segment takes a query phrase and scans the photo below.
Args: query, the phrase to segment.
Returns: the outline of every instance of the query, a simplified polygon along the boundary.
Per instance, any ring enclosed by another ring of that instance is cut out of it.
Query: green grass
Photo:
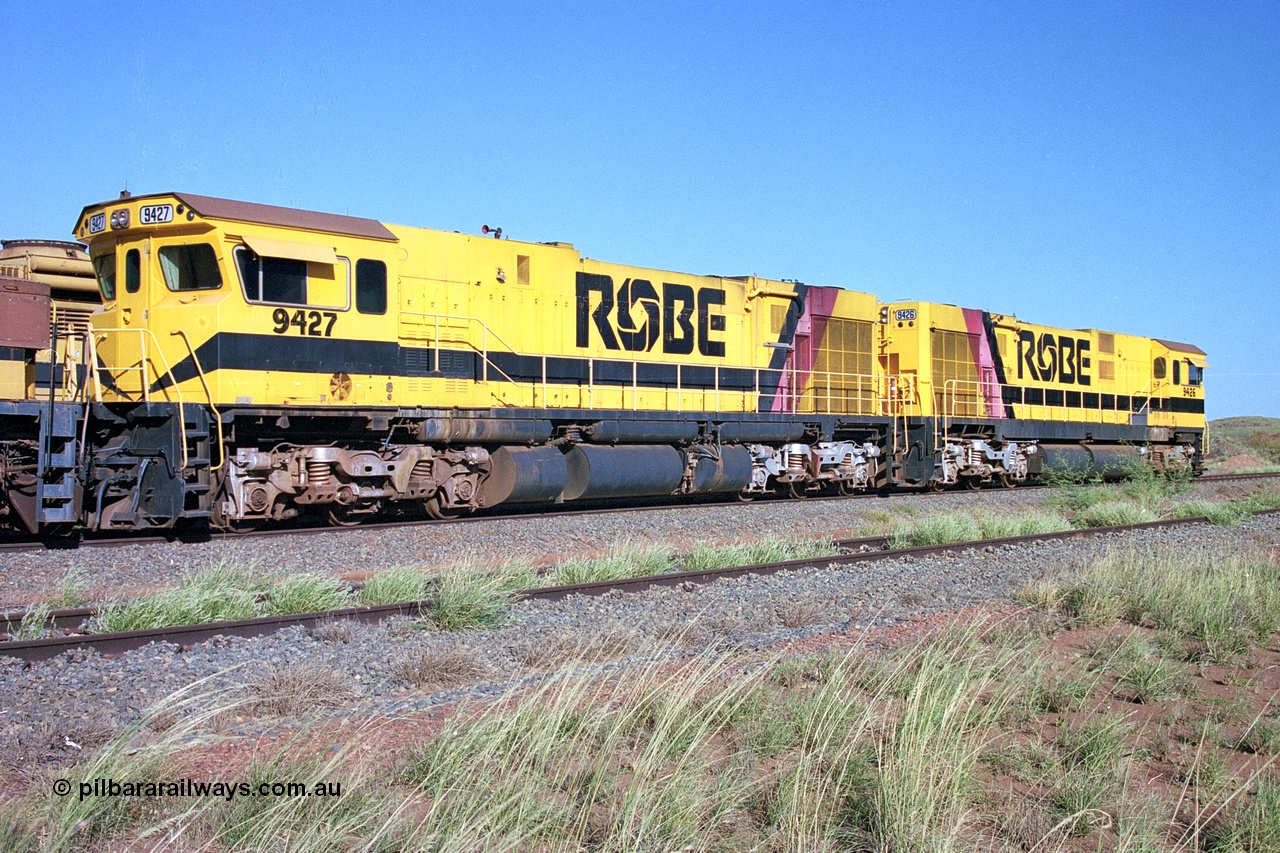
[[[893,544],[897,548],[933,545],[1057,532],[1070,529],[1072,524],[1063,516],[1055,512],[1023,511],[1002,515],[991,514],[975,517],[966,513],[954,512],[901,521],[892,528]]]
[[[1175,518],[1205,517],[1210,523],[1223,526],[1235,526],[1244,522],[1250,516],[1250,510],[1240,501],[1231,501],[1188,500],[1173,506],[1170,514]]]
[[[453,631],[497,626],[503,622],[514,586],[513,576],[500,572],[478,572],[473,565],[457,564],[444,568],[436,578],[431,597],[430,621],[432,625],[440,630]]]
[[[1073,520],[1077,527],[1107,527],[1142,523],[1160,520],[1160,513],[1141,503],[1129,500],[1115,500],[1093,504],[1078,511]]]
[[[528,564],[517,562],[497,567],[467,562],[448,565],[433,574],[415,567],[400,567],[371,575],[358,594],[331,577],[307,574],[290,575],[272,583],[255,575],[251,568],[223,562],[183,578],[178,587],[135,599],[107,603],[95,618],[95,631],[108,632],[248,619],[259,616],[317,612],[366,605],[432,600],[430,618],[435,627],[453,631],[499,624],[512,591],[539,585],[539,578]]]
[[[1172,696],[1156,668],[1174,645],[1137,630],[1096,643],[1097,674],[1049,668],[1043,635],[960,623],[909,646],[883,651],[761,657],[738,648],[684,657],[676,648],[652,649],[654,660],[603,669],[574,666],[458,707],[428,733],[384,737],[358,723],[327,721],[237,767],[235,781],[328,781],[342,784],[341,798],[53,798],[44,787],[0,811],[0,850],[179,849],[314,853],[331,850],[422,851],[518,850],[871,851],[958,853],[978,849],[1161,850],[1185,826],[1172,802],[1148,803],[1136,778],[1135,723],[1101,705],[1091,714],[1082,703],[1117,676],[1120,690]],[[212,716],[246,713],[269,701],[281,715],[348,701],[328,664],[316,662],[252,673],[238,693],[172,709],[175,722],[159,729],[152,711],[125,735],[57,776],[69,778],[180,779],[192,774],[179,760],[182,750],[207,738]],[[1193,850],[1271,850],[1280,838],[1275,780],[1262,778],[1256,795],[1230,775],[1216,745],[1226,726],[1202,726],[1193,761],[1177,760],[1189,807],[1204,830]],[[447,566],[430,587],[448,590],[449,616],[473,625],[498,621],[516,574]],[[486,664],[467,648],[440,637],[426,653],[391,662],[399,677],[425,689],[438,689],[483,676]],[[1142,589],[1131,567],[1119,590],[1105,573],[1093,582],[1128,614],[1128,595]],[[1273,748],[1273,719],[1253,720],[1258,753]],[[1042,713],[1065,713],[1056,736],[1040,737]],[[1034,791],[998,799],[1012,775]],[[1130,567],[1154,556],[1125,553],[1115,559]],[[366,745],[389,744],[379,755],[363,751]],[[394,767],[367,760],[394,754]],[[1168,574],[1169,564],[1152,564],[1151,574]]]
[[[955,542],[974,541],[982,538],[981,530],[977,522],[970,516],[959,513],[928,516],[913,520],[900,522],[894,526],[891,532],[894,547],[899,548],[944,544]]]
[[[411,750],[401,777],[419,788],[428,806],[414,832],[440,849],[547,849],[668,850],[753,849],[751,839],[768,835],[782,850],[839,849],[856,837],[879,848],[906,851],[957,851],[970,821],[978,758],[991,724],[1012,698],[1000,678],[1010,663],[1006,653],[983,647],[972,629],[906,650],[871,694],[863,691],[856,657],[763,668],[733,679],[723,677],[735,668],[732,656],[705,655],[677,666],[652,667],[627,684],[570,676],[482,708],[462,709],[431,742]],[[760,762],[779,762],[775,773]]]
[[[1135,625],[1173,633],[1194,645],[1196,658],[1210,663],[1235,661],[1280,628],[1280,569],[1274,559],[1262,554],[1222,555],[1205,552],[1163,549],[1114,554],[1091,564],[1063,586],[1062,609],[1070,616],[1090,625],[1102,625],[1117,617]]]
[[[367,576],[358,594],[359,603],[366,606],[404,603],[424,600],[428,597],[432,586],[432,574],[417,566],[399,566]]]
[[[1003,515],[987,515],[977,518],[982,538],[1003,538],[1059,532],[1071,529],[1071,523],[1066,517],[1059,514],[1033,511],[1026,511]]]
[[[47,602],[51,607],[57,609],[79,607],[87,603],[90,583],[83,571],[76,566],[67,571],[61,579],[53,595]]]
[[[832,556],[837,552],[829,540],[789,540],[777,539],[772,540],[734,545],[706,546],[697,546],[678,560],[682,571],[703,571],[721,568]]]
[[[30,640],[43,638],[48,635],[49,621],[52,609],[48,604],[40,603],[27,607],[21,621],[15,628],[10,624],[13,640]]]
[[[672,550],[663,547],[641,546],[628,543],[618,545],[602,556],[587,558],[572,558],[556,565],[554,571],[555,583],[562,585],[613,580],[664,573],[672,570]]]
[[[176,588],[123,602],[110,602],[100,610],[94,621],[96,630],[107,632],[138,630],[176,625],[188,625],[247,619],[261,614],[257,598],[266,588],[266,583],[252,575],[250,568],[224,561],[184,577]]]
[[[1255,474],[1263,474],[1280,472],[1280,464],[1267,464],[1265,465],[1253,466],[1227,470],[1217,469],[1222,473]]]
[[[1255,797],[1246,804],[1241,803],[1210,822],[1204,834],[1204,850],[1208,853],[1251,853],[1255,851],[1280,851],[1280,780],[1273,775],[1259,780]]]
[[[352,605],[350,589],[330,577],[300,574],[287,577],[271,586],[265,608],[267,615],[279,615],[299,613],[320,612],[348,607]]]
[[[1148,704],[1167,701],[1178,698],[1184,694],[1185,673],[1183,667],[1175,663],[1159,658],[1149,658],[1136,662],[1120,676],[1119,687],[1136,702],[1140,704]]]

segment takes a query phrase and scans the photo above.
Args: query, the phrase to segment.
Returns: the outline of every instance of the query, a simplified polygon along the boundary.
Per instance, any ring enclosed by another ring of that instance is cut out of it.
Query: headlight
[[[115,229],[127,228],[129,224],[129,209],[123,209],[112,212],[110,219],[111,227]]]

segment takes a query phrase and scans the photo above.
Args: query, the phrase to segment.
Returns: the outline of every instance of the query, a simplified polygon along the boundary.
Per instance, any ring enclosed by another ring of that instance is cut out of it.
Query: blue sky
[[[1280,347],[1276,330],[1280,250],[1280,3],[994,3],[524,4],[42,3],[1,0],[6,47],[0,54],[6,118],[0,125],[5,190],[0,237],[66,237],[81,206],[118,195],[178,190],[468,232],[494,224],[516,239],[569,241],[591,257],[701,273],[750,274],[986,308],[1053,325],[1101,328],[1193,342],[1210,353],[1208,415],[1280,414]]]

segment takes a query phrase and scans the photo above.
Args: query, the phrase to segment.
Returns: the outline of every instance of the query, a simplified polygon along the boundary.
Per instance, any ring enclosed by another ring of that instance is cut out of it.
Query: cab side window
[[[387,274],[385,262],[360,258],[356,263],[356,306],[359,313],[380,315],[385,314],[387,306]]]
[[[349,307],[350,260],[336,255],[333,262],[310,261],[299,258],[261,256],[247,246],[239,246],[234,249],[234,259],[247,302],[331,308],[346,311]]]
[[[1187,384],[1194,386],[1198,386],[1203,384],[1203,369],[1188,361],[1187,370]]]
[[[1182,361],[1177,359],[1173,360],[1173,382],[1176,386],[1181,384],[1181,369]]]
[[[1154,359],[1153,366],[1153,377],[1157,379],[1164,379],[1167,375],[1167,368],[1166,359],[1163,357],[1158,357]]]
[[[138,249],[131,249],[126,253],[125,266],[125,288],[127,293],[137,293],[140,288],[140,254]]]
[[[235,251],[236,262],[247,301],[303,305],[307,304],[307,265],[305,261],[282,258],[262,258],[248,248],[238,247]]]

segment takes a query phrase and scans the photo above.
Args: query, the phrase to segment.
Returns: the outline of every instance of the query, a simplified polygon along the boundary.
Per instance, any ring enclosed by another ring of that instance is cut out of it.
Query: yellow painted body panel
[[[889,322],[884,327],[882,363],[886,370],[919,377],[920,401],[924,414],[947,418],[1012,416],[1020,419],[1112,424],[1204,428],[1204,384],[1190,383],[1191,367],[1206,367],[1203,353],[1173,350],[1155,339],[1091,329],[1067,329],[1024,322],[1011,315],[986,314],[987,331],[980,312],[947,304],[906,302],[887,304]],[[1166,377],[1155,377],[1152,364],[1159,358],[1166,358]],[[1172,362],[1181,361],[1175,383]],[[992,357],[984,362],[984,349]]]
[[[718,278],[614,264],[584,258],[569,244],[534,244],[387,224],[387,239],[180,213],[170,221],[140,226],[144,211],[168,206],[182,212],[182,195],[127,199],[87,208],[78,229],[95,259],[114,254],[116,291],[94,322],[98,357],[110,370],[114,385],[102,391],[104,399],[153,399],[233,405],[332,407],[541,407],[734,412],[755,411],[774,396],[778,373],[790,374],[772,405],[826,411],[836,404],[870,412],[868,376],[860,398],[815,372],[813,361],[834,358],[818,339],[807,364],[779,359],[777,318],[793,308],[799,284],[754,278]],[[239,265],[252,245],[306,267],[307,304],[249,301]],[[169,280],[180,275],[164,253],[205,244],[222,281],[218,288],[174,291]],[[365,314],[357,307],[357,274],[361,260],[386,264],[386,312]],[[877,301],[869,294],[814,288],[832,294],[830,314],[871,324]],[[134,293],[124,287],[126,253],[139,250],[141,270]],[[127,216],[128,226],[91,233],[90,222],[97,216]]]

